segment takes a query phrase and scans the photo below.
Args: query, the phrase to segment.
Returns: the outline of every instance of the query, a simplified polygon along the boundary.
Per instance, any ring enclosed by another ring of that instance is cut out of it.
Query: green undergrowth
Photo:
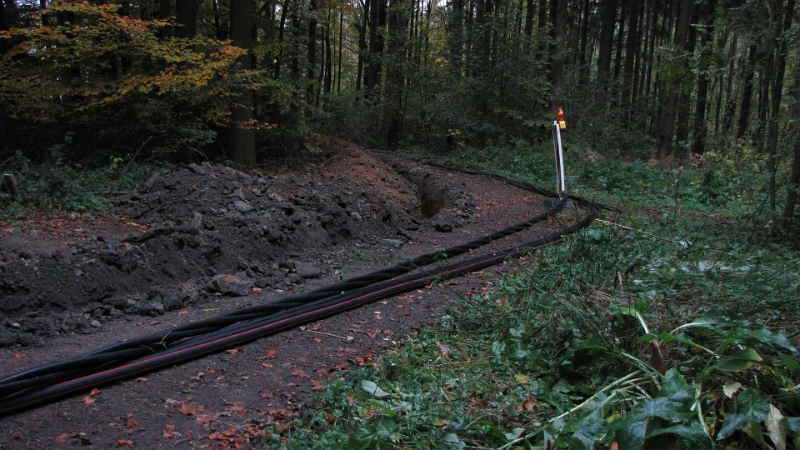
[[[132,161],[130,156],[112,156],[106,161],[77,162],[68,160],[61,145],[51,149],[52,157],[42,163],[35,163],[19,154],[3,162],[1,167],[4,173],[13,173],[16,180],[21,198],[14,198],[4,186],[0,191],[0,220],[19,225],[32,213],[49,215],[70,214],[77,216],[91,217],[91,213],[106,211],[111,207],[111,198],[141,185],[156,171],[167,172],[174,169],[167,164],[141,163]]]
[[[800,255],[784,242],[769,238],[773,217],[764,207],[763,165],[752,154],[732,152],[723,158],[712,155],[683,167],[613,160],[571,159],[567,167],[569,192],[623,208],[624,214],[606,212],[592,227],[516,262],[516,270],[502,280],[484,279],[484,290],[465,296],[447,315],[422,332],[412,334],[370,366],[346,374],[321,394],[308,414],[287,431],[259,443],[266,448],[476,448],[663,449],[735,448],[800,449],[800,365],[796,348],[800,326]],[[552,150],[527,146],[514,149],[463,149],[441,158],[545,186],[554,183]],[[564,217],[559,227],[576,218]]]
[[[627,449],[800,448],[800,365],[796,348],[800,325],[800,254],[765,242],[731,220],[707,214],[680,214],[634,210],[623,216],[605,214],[592,227],[512,263],[516,269],[501,281],[483,275],[483,290],[468,295],[428,329],[409,335],[370,366],[346,374],[319,396],[307,414],[287,431],[256,443],[265,448],[512,448]],[[558,227],[575,218],[564,217]]]
[[[678,207],[683,211],[724,211],[737,216],[760,217],[764,223],[774,219],[767,211],[766,193],[768,179],[765,156],[751,149],[734,148],[724,156],[710,152],[701,159],[692,159],[679,164],[673,162],[668,164],[638,160],[625,162],[619,159],[605,158],[586,152],[571,152],[567,141],[565,159],[567,192],[597,201],[629,207]],[[536,146],[525,144],[509,148],[488,147],[479,149],[462,148],[443,155],[433,155],[412,151],[413,156],[431,157],[461,166],[475,167],[551,189],[555,188],[555,167],[552,143],[544,143]],[[778,190],[778,204],[782,204],[786,190]]]

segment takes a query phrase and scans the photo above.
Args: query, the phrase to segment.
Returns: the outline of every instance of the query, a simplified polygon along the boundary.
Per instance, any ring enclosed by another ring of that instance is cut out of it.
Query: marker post
[[[565,172],[563,154],[563,148],[561,134],[561,130],[566,129],[566,123],[564,119],[564,111],[559,107],[557,115],[557,119],[553,124],[553,134],[556,168],[557,193],[560,201],[566,197],[565,176]],[[575,202],[567,198],[564,204],[564,208],[577,208]]]

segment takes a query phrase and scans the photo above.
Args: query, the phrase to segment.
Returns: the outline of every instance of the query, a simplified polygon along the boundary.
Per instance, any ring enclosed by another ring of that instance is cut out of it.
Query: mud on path
[[[0,377],[89,352],[99,347],[333,283],[347,277],[367,273],[436,249],[454,246],[544,212],[541,197],[493,179],[430,167],[391,154],[375,153],[332,139],[296,170],[243,172],[204,163],[167,175],[153,175],[142,188],[116,199],[114,212],[90,221],[61,219],[23,230],[4,227],[0,234]],[[66,448],[74,446],[160,448],[244,448],[267,424],[285,428],[302,413],[302,404],[341,370],[371,363],[380,349],[394,346],[426,321],[437,319],[453,301],[491,287],[496,274],[514,267],[508,264],[425,289],[418,290],[188,363],[0,419],[0,448]],[[477,256],[527,242],[546,233],[546,224],[476,250]]]

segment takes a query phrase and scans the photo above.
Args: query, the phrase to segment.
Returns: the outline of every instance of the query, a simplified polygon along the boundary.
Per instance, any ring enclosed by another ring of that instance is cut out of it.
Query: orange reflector
[[[559,128],[562,129],[566,129],[566,123],[564,119],[564,113],[563,109],[559,108],[557,114],[557,120],[559,124]]]

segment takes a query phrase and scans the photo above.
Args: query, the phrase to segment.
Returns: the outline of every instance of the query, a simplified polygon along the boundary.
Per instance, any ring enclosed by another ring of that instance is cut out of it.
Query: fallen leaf
[[[186,310],[184,310],[177,313],[180,315],[186,315],[190,313]]]
[[[88,405],[91,404],[95,403],[96,401],[95,399],[89,396],[86,396],[82,398],[81,402]]]
[[[740,390],[742,386],[742,384],[737,382],[727,382],[723,387],[723,391],[724,393],[727,397],[732,399],[734,394]]]
[[[216,432],[214,432],[208,435],[208,439],[213,440],[223,440],[226,438],[225,437],[222,433]]]
[[[90,393],[91,397],[92,396],[102,393],[100,392],[102,391],[97,388],[93,388],[91,392]]]
[[[181,403],[179,410],[180,413],[186,415],[191,415],[199,413],[205,410],[204,406],[200,405],[194,406],[184,403]]]
[[[269,369],[274,367],[273,366],[272,364],[262,363],[262,366]]]
[[[778,409],[774,405],[770,404],[770,411],[764,422],[768,431],[768,433],[777,450],[786,450],[786,431],[782,423],[784,417]]]
[[[312,387],[312,391],[323,391],[327,389],[325,385],[321,382],[316,380],[312,380],[311,383]]]
[[[532,412],[538,403],[537,399],[533,397],[529,397],[524,404],[525,411]]]
[[[168,424],[164,424],[166,429],[162,432],[162,438],[167,439],[176,438],[181,436],[181,434],[175,431],[175,425]]]
[[[65,441],[70,438],[70,435],[67,433],[62,433],[56,436],[56,441],[60,443],[64,442]]]
[[[203,428],[206,429],[210,428],[211,424],[213,423],[213,419],[206,417],[198,417],[195,419],[195,423],[199,425]]]
[[[334,365],[332,369],[335,370],[343,370],[349,367],[352,364],[348,361],[347,361]]]
[[[233,412],[240,412],[245,410],[245,406],[246,406],[244,402],[225,402],[227,406],[226,410],[227,409]]]
[[[292,375],[302,378],[310,378],[304,371],[298,368],[292,372]]]
[[[665,360],[664,355],[658,340],[654,340],[650,342],[651,350],[651,361],[650,359],[651,366],[663,375],[666,371]]]
[[[118,446],[122,447],[125,446],[133,446],[133,441],[131,440],[119,439],[118,442]]]
[[[230,349],[226,350],[226,353],[233,355],[238,353],[239,352],[243,351],[243,349],[241,348],[233,348],[235,349]]]
[[[275,359],[277,356],[276,350],[275,349],[271,349],[267,351],[266,357],[269,359]]]
[[[234,448],[238,450],[244,449],[247,448],[247,444],[249,444],[249,438],[243,435],[239,435],[235,437],[234,442]]]
[[[147,378],[141,377],[135,379],[136,382],[144,382],[148,381]]]
[[[11,356],[15,359],[20,360],[26,358],[26,354],[22,353],[15,353]]]
[[[438,341],[436,341],[437,346],[439,347],[442,353],[442,355],[445,359],[450,360],[448,356],[450,350],[449,346],[445,345]]]

